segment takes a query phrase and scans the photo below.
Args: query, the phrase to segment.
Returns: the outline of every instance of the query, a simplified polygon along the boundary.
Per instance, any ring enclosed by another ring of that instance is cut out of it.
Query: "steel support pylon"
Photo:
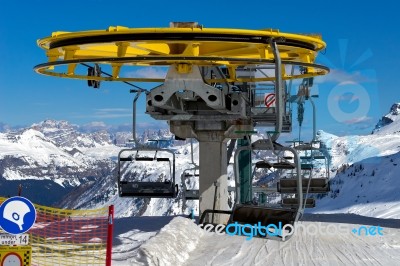
[[[227,141],[199,141],[200,163],[199,191],[200,195],[199,201],[200,215],[205,209],[229,210],[228,201],[227,165]],[[224,223],[224,217],[215,216],[213,223]]]

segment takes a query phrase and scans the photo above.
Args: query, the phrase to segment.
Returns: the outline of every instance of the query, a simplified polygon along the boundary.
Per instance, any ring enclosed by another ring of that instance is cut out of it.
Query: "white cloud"
[[[347,121],[344,121],[344,123],[349,124],[354,124],[369,123],[374,119],[371,117],[365,116],[361,116],[363,117],[357,117]]]
[[[103,108],[101,109],[95,109],[93,113],[91,114],[73,116],[76,118],[92,118],[96,119],[111,118],[117,118],[132,117],[132,110],[127,108]]]
[[[165,77],[167,73],[167,69],[164,67],[143,67],[136,70],[128,72],[126,75],[129,77],[136,78],[165,78]]]
[[[353,82],[357,83],[366,82],[374,82],[376,81],[375,77],[370,77],[366,75],[362,71],[347,72],[340,69],[331,69],[329,74],[323,76],[319,76],[315,78],[315,83],[330,83],[328,82],[334,83]]]
[[[107,126],[104,122],[100,121],[94,121],[89,123],[88,123],[83,126],[101,127],[105,127]]]
[[[137,123],[136,127],[140,130],[151,129],[155,130],[156,129],[165,129],[169,128],[168,125],[165,121],[162,121],[158,122],[145,122]]]
[[[91,116],[94,118],[115,118],[132,117],[132,112],[130,109],[124,108],[105,108],[101,109],[95,109],[95,113]]]
[[[359,100],[361,99],[359,95],[349,93],[349,94],[334,95],[333,100],[338,101],[348,101],[350,103],[355,102],[353,101]],[[350,83],[342,83],[342,85],[345,84],[352,84]]]

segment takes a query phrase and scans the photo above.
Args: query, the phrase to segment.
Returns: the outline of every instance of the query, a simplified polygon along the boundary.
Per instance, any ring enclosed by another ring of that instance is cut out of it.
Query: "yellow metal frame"
[[[259,81],[273,81],[275,77],[264,77],[249,79],[237,78],[235,71],[238,66],[254,66],[274,63],[274,56],[271,46],[271,40],[278,44],[282,65],[299,65],[304,67],[304,72],[294,75],[283,73],[283,79],[289,79],[310,77],[327,74],[330,70],[323,66],[313,64],[318,52],[326,47],[320,36],[283,33],[273,29],[261,30],[227,29],[209,28],[131,28],[118,26],[102,30],[74,32],[54,32],[51,36],[38,40],[38,46],[45,50],[49,62],[35,66],[35,71],[41,74],[69,78],[114,81],[161,82],[165,79],[146,78],[126,76],[121,78],[121,68],[125,66],[164,66],[175,65],[179,72],[190,71],[192,65],[208,66],[213,65],[227,66],[230,73],[230,78],[224,81],[232,82]],[[94,63],[110,65],[112,69],[112,77],[90,77],[85,74],[77,73],[76,68],[79,63]],[[66,70],[58,66],[67,66]]]

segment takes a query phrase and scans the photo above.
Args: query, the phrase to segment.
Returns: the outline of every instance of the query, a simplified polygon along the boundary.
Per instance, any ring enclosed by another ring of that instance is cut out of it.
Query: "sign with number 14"
[[[0,245],[19,245],[17,246],[24,245],[28,245],[29,243],[29,234],[12,235],[10,234],[0,234]]]

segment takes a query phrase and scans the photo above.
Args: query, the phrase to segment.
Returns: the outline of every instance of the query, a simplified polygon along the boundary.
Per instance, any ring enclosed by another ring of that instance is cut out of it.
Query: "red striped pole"
[[[106,266],[111,266],[112,250],[113,233],[114,217],[114,205],[110,205],[109,207],[108,222],[108,231],[107,238],[106,257]]]

